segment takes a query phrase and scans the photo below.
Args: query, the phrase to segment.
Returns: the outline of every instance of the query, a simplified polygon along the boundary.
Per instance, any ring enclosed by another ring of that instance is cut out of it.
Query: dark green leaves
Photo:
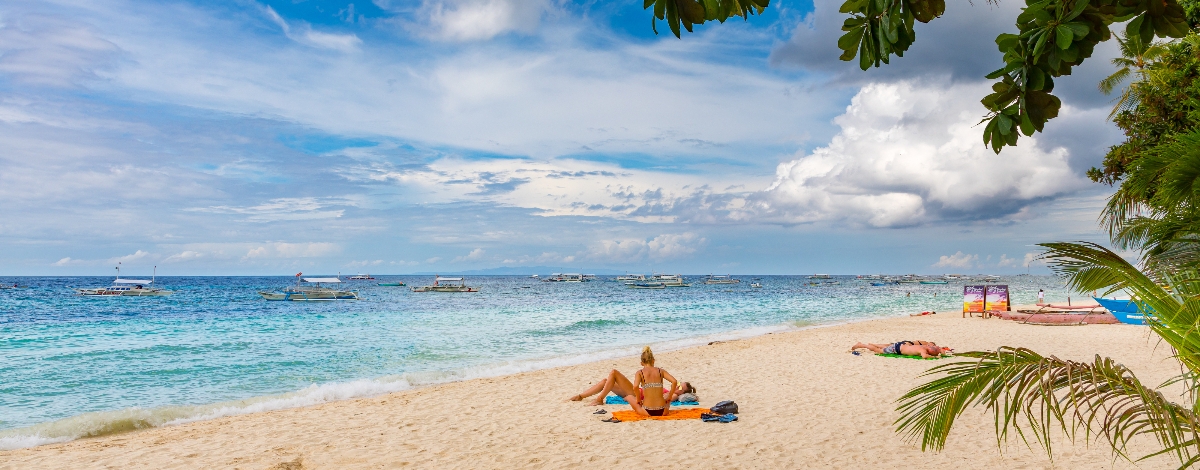
[[[1005,65],[986,76],[990,79],[1000,79],[1003,86],[982,100],[989,113],[985,116],[984,143],[998,153],[1005,145],[1016,145],[1018,133],[1028,136],[1043,129],[1046,121],[1057,116],[1062,103],[1051,94],[1054,77],[1071,74],[1073,68],[1092,55],[1095,45],[1111,38],[1109,27],[1113,22],[1133,19],[1127,26],[1129,34],[1144,38],[1147,43],[1154,37],[1182,37],[1187,31],[1184,11],[1175,0],[1026,0],[1026,6],[1016,19],[1018,34],[1002,34],[995,39]],[[945,7],[944,0],[845,0],[840,11],[850,15],[841,29],[845,32],[838,42],[842,60],[853,60],[857,54],[862,70],[888,63],[891,55],[902,56],[915,39],[914,21],[927,22],[941,15]]]
[[[674,35],[678,38],[681,34],[681,28],[693,33],[693,25],[715,20],[721,22],[735,16],[746,18],[750,15],[759,14],[768,6],[770,0],[644,0],[644,9],[648,9],[653,6],[652,28],[657,35],[657,20],[665,20]]]

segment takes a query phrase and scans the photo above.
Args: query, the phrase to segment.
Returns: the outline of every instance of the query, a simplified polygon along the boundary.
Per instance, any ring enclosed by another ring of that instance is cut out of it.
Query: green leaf
[[[1012,128],[1013,122],[1007,115],[1003,114],[996,115],[997,127],[1001,134],[1008,134]]]
[[[1064,25],[1060,25],[1055,28],[1056,36],[1056,44],[1060,50],[1069,48],[1074,39],[1074,35],[1072,29]]]
[[[852,30],[841,36],[838,41],[838,47],[844,51],[839,58],[844,61],[848,61],[854,58],[856,50],[858,49],[866,28],[859,27]]]

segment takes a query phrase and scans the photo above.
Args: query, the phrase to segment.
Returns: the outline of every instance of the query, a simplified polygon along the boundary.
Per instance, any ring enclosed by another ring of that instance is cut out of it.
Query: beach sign
[[[984,309],[990,311],[1010,311],[1009,298],[1009,291],[1007,285],[985,285]]]
[[[980,313],[984,312],[986,292],[986,286],[964,286],[964,294],[963,313]]]

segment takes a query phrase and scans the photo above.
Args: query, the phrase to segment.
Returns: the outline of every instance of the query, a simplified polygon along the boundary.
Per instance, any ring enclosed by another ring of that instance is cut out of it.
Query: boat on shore
[[[474,287],[465,286],[465,278],[461,277],[443,277],[435,275],[435,279],[433,284],[428,286],[415,286],[410,289],[414,292],[479,292],[478,288]]]
[[[99,288],[79,288],[75,289],[78,295],[89,297],[144,296],[169,296],[175,292],[150,286],[155,282],[156,276],[156,266],[151,280],[127,279],[120,279],[120,265],[116,267],[117,273],[116,278],[111,286]]]
[[[325,286],[325,284],[339,284],[343,282],[339,277],[325,278],[302,278],[302,273],[297,273],[296,278],[296,284],[277,291],[262,291],[258,292],[265,300],[272,301],[324,301],[347,300],[359,300],[357,291],[347,290]]]
[[[732,278],[728,275],[710,275],[704,281],[705,284],[737,284],[741,282],[739,279]]]

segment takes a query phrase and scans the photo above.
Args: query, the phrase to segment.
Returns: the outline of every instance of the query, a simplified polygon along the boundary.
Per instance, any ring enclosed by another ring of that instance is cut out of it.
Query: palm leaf
[[[1042,356],[1025,348],[1003,347],[993,352],[967,352],[959,355],[979,360],[949,363],[935,367],[925,374],[939,377],[908,392],[899,401],[900,418],[896,420],[897,430],[908,438],[921,441],[922,450],[940,450],[944,448],[952,425],[968,406],[985,406],[995,414],[998,444],[1006,441],[1010,431],[1015,431],[1027,445],[1033,439],[1052,457],[1050,434],[1053,428],[1063,429],[1073,440],[1081,430],[1085,441],[1103,437],[1118,455],[1125,457],[1127,444],[1137,436],[1152,435],[1160,444],[1165,452],[1170,452],[1185,466],[1200,454],[1200,436],[1196,416],[1192,410],[1170,402],[1157,390],[1144,386],[1128,369],[1110,359],[1097,356],[1092,364]]]

